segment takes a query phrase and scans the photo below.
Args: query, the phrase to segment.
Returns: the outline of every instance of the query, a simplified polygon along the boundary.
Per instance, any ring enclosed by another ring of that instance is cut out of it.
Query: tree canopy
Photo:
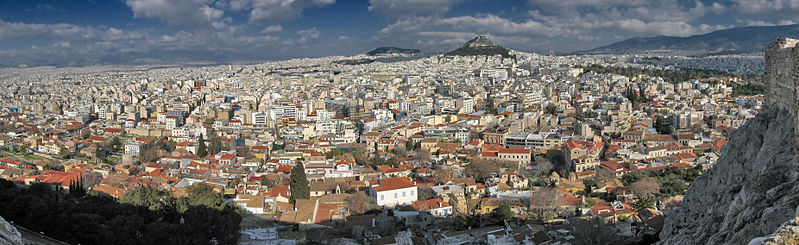
[[[202,157],[208,156],[207,155],[207,151],[205,141],[203,135],[201,134],[199,138],[199,142],[197,152],[197,156]]]
[[[512,218],[514,214],[513,213],[509,206],[505,205],[503,205],[493,210],[493,215],[502,220],[504,220]]]
[[[304,170],[304,166],[302,164],[298,164],[291,170],[290,179],[290,187],[291,193],[290,202],[293,204],[296,199],[306,199],[310,198],[310,187]]]
[[[53,190],[51,185],[39,183],[26,188],[18,188],[13,183],[0,179],[0,215],[21,226],[72,244],[211,244],[213,239],[222,244],[236,244],[238,240],[241,215],[238,208],[227,204],[215,205],[222,197],[212,194],[213,190],[203,185],[196,185],[189,188],[186,197],[177,198],[170,192],[143,187],[130,190],[118,201],[107,195],[97,192],[80,197]],[[187,204],[181,208],[179,203]]]

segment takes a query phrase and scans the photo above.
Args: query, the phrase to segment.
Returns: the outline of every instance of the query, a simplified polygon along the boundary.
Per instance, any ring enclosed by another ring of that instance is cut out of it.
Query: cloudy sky
[[[502,46],[518,50],[546,52],[550,50],[565,52],[587,49],[634,37],[663,35],[686,36],[732,27],[759,25],[783,25],[799,23],[799,0],[739,0],[711,1],[699,0],[376,0],[12,0],[0,2],[0,66],[72,65],[196,62],[240,62],[362,53],[379,46],[395,46],[435,51],[452,50],[480,33],[486,35]]]

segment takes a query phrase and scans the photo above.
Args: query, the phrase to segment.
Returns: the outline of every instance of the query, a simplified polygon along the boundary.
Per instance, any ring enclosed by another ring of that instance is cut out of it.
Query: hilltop
[[[445,54],[448,56],[461,56],[484,55],[495,55],[499,54],[506,58],[511,57],[510,50],[495,44],[485,36],[480,35],[471,40],[467,42],[461,47]]]

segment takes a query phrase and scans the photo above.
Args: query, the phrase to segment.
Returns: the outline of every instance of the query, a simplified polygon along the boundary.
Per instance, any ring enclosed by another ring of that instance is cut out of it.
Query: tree
[[[162,210],[171,204],[174,203],[174,199],[171,194],[170,194],[165,191],[161,191],[154,188],[148,187],[140,187],[142,188],[137,188],[126,191],[124,195],[120,197],[119,202],[125,204],[130,204],[135,206],[139,206],[146,207],[153,211]]]
[[[557,106],[553,104],[550,104],[546,106],[544,111],[548,114],[555,115],[557,114]]]
[[[364,166],[365,166],[369,164],[369,158],[367,154],[363,149],[359,148],[358,148],[352,153],[354,161],[359,165]]]
[[[237,147],[236,146],[236,150],[237,156],[242,157],[243,157],[246,159],[250,159],[254,157],[254,156],[251,151],[250,147],[245,144],[242,144]]]
[[[630,191],[640,198],[643,197],[653,197],[655,194],[660,192],[660,185],[656,179],[652,177],[645,177],[635,182],[630,185]]]
[[[593,191],[593,187],[596,183],[596,181],[592,180],[585,180],[583,181],[584,185],[584,191],[585,195],[589,195]]]
[[[654,207],[654,199],[651,197],[646,196],[644,197],[639,197],[637,201],[633,204],[633,208],[637,211],[643,211],[647,209],[648,208]]]
[[[209,150],[208,149],[209,154],[214,155],[222,151],[224,147],[221,140],[221,137],[217,136],[218,135],[214,135],[209,138],[210,143]]]
[[[326,153],[326,159],[332,159],[341,154],[341,152],[338,148],[334,148],[332,149]]]
[[[491,174],[499,172],[499,166],[496,162],[488,160],[482,159],[478,159],[473,163],[469,164],[466,168],[466,172],[468,175],[481,180],[490,177]]]
[[[278,185],[280,182],[281,177],[277,174],[271,173],[273,174],[269,174],[263,175],[261,177],[261,185],[266,187],[271,188]]]
[[[349,195],[346,199],[347,205],[349,210],[355,214],[361,214],[365,213],[370,210],[377,209],[379,208],[375,202],[372,198],[364,194],[360,193],[354,193],[356,194]]]
[[[166,150],[167,146],[167,145],[166,141],[165,143],[166,137],[163,137],[159,139],[156,139],[156,146],[157,148],[162,150]]]
[[[433,172],[432,176],[436,184],[437,183],[441,183],[445,181],[446,180],[452,179],[456,177],[456,173],[451,167],[447,167],[441,166]]]
[[[539,219],[546,220],[555,217],[558,207],[558,201],[561,196],[555,188],[541,188],[532,193],[530,198],[532,211]]]
[[[223,209],[215,209],[202,206],[191,206],[180,212],[175,207],[175,199],[171,192],[145,188],[130,189],[118,202],[109,196],[96,193],[76,198],[74,193],[55,192],[44,184],[35,184],[28,188],[18,188],[13,183],[0,179],[0,215],[7,219],[32,230],[40,231],[49,236],[73,244],[159,244],[163,243],[178,244],[208,244],[215,239],[220,244],[237,244],[241,218],[239,209],[225,203]],[[209,196],[205,194],[199,195],[190,190],[189,197],[181,198],[188,204],[189,198]],[[88,183],[87,178],[71,182],[73,186],[80,186],[82,182]],[[210,189],[197,189],[204,193],[209,193]],[[76,191],[77,187],[70,190]]]
[[[416,155],[423,166],[429,166],[430,162],[432,158],[431,153],[427,150],[425,150],[421,148],[416,148]]]
[[[83,197],[86,193],[86,192],[84,188],[83,181],[81,177],[80,177],[76,180],[70,180],[69,189],[69,193],[72,195],[76,197]]]
[[[510,207],[506,205],[503,205],[493,210],[492,214],[496,217],[501,220],[506,220],[512,218],[514,214]]]
[[[204,134],[200,134],[198,147],[197,152],[196,152],[199,157],[203,157],[207,156],[207,153],[205,141],[203,135]]]
[[[660,117],[656,119],[654,127],[659,134],[671,134],[672,132],[671,126],[671,122],[672,121],[667,118],[663,117]]]
[[[538,173],[542,176],[549,176],[549,175],[553,169],[553,164],[545,158],[539,157],[538,156],[535,160],[536,165]]]
[[[580,244],[614,244],[621,240],[614,226],[605,225],[601,218],[597,217],[594,217],[590,219],[569,219],[569,223],[573,226],[573,234],[575,238],[575,243]]]
[[[225,203],[221,195],[217,194],[210,185],[203,183],[200,183],[190,186],[186,189],[187,196],[186,197],[188,202],[183,202],[188,204],[190,206],[203,206],[209,208],[220,210],[225,207]],[[188,209],[188,206],[177,209],[184,211]]]
[[[309,182],[304,171],[304,167],[302,164],[298,164],[291,170],[290,179],[290,190],[291,192],[290,203],[294,204],[296,199],[310,199],[310,191]]]
[[[385,163],[395,168],[398,167],[399,163],[399,161],[396,156],[393,156],[388,159]]]
[[[436,196],[435,192],[430,188],[418,188],[418,199],[421,200],[427,200],[435,198]]]
[[[176,147],[176,143],[174,141],[170,140],[167,139],[167,137],[163,137],[157,141],[157,145],[158,149],[170,152],[174,151]]]
[[[489,111],[489,113],[494,114],[495,114],[497,109],[493,98],[489,96],[486,100],[485,109]]]
[[[415,145],[413,141],[414,140],[408,139],[406,142],[405,146],[407,151],[413,151],[415,149]]]

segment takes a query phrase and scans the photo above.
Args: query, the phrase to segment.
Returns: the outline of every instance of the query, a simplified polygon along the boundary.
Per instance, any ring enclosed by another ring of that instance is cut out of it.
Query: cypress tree
[[[290,190],[291,192],[290,203],[294,204],[296,199],[306,199],[310,198],[310,194],[309,181],[307,180],[303,165],[298,163],[291,171],[290,178]]]
[[[206,146],[203,135],[201,134],[200,136],[199,143],[197,151],[197,155],[200,157],[204,157],[207,155],[207,151]]]

